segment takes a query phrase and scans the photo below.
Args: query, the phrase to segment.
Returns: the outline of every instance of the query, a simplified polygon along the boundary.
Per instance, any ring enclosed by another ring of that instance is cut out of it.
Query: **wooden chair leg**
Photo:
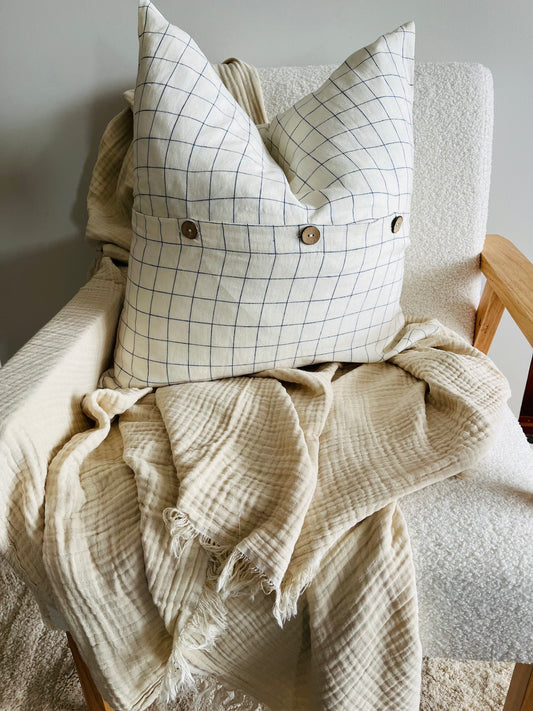
[[[98,690],[89,670],[81,656],[77,647],[71,635],[67,632],[68,643],[71,651],[79,678],[88,711],[113,711],[112,707],[105,701]]]
[[[533,711],[533,664],[516,664],[514,670],[503,711]]]

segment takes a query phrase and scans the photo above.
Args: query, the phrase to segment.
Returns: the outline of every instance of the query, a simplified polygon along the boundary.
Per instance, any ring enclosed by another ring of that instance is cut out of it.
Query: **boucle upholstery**
[[[531,592],[533,588],[533,557],[530,543],[533,539],[533,454],[512,412],[507,410],[498,439],[485,459],[461,477],[442,482],[403,499],[401,505],[410,533],[417,573],[420,631],[424,655],[432,657],[463,659],[480,659],[529,663],[533,660],[533,629],[531,619]]]

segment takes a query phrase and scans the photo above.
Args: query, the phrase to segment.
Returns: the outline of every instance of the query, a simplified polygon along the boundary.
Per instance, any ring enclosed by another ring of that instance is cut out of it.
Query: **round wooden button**
[[[312,245],[318,242],[320,238],[320,232],[318,228],[314,226],[306,226],[302,231],[300,236],[303,242],[308,245]]]
[[[402,225],[403,221],[403,217],[401,215],[397,215],[392,221],[391,225],[391,229],[393,233],[398,233]]]
[[[189,221],[185,221],[182,223],[181,230],[183,236],[189,239],[193,239],[197,237],[198,233],[198,228],[193,222]]]

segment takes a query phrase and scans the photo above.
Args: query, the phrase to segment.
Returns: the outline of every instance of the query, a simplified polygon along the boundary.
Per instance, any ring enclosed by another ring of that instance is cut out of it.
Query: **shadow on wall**
[[[24,235],[29,241],[0,258],[0,363],[4,364],[29,338],[57,313],[86,281],[88,269],[95,256],[95,250],[87,245],[83,237],[87,220],[86,198],[100,140],[108,121],[126,106],[122,96],[124,87],[61,109],[54,109],[39,116],[39,122],[16,133],[12,148],[3,155],[0,165],[0,211],[3,227],[0,238],[6,241],[14,235]]]
[[[2,329],[0,335],[0,362],[3,364],[28,340],[60,310],[86,281],[88,269],[95,257],[95,251],[83,242],[83,238],[77,237],[72,240],[54,245],[46,249],[24,254],[0,263],[0,299],[5,315],[2,319]]]
[[[87,106],[81,107],[81,111],[88,117],[88,148],[83,166],[79,176],[76,199],[72,206],[70,215],[73,223],[80,229],[81,233],[85,233],[87,217],[87,198],[91,179],[101,139],[108,124],[117,114],[127,107],[127,103],[123,97],[124,91],[130,87],[124,87],[94,98]],[[79,106],[75,113],[81,112]]]

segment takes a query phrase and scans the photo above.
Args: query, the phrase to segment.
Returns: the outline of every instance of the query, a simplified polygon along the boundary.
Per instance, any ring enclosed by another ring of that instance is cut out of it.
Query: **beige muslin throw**
[[[418,636],[415,584],[407,531],[396,501],[403,495],[461,471],[481,457],[489,445],[507,395],[506,383],[487,358],[437,323],[407,324],[414,344],[386,362],[355,367],[332,363],[306,369],[280,369],[249,377],[164,387],[156,390],[117,390],[108,377],[103,388],[85,397],[84,409],[97,426],[71,440],[51,464],[47,485],[44,559],[58,604],[105,694],[116,709],[142,709],[161,689],[170,698],[189,689],[198,670],[218,676],[275,709],[417,709],[421,658]],[[415,339],[433,327],[433,334]]]

